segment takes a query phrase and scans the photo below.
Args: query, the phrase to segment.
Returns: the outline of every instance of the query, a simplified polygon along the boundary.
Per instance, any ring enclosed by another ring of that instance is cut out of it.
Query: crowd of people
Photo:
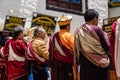
[[[5,37],[5,35],[10,35],[8,34],[4,34],[7,32],[2,32],[4,33],[0,40],[0,80],[29,80],[31,72],[32,72],[33,76],[33,80],[48,80],[48,72],[46,71],[46,67],[49,67],[50,69],[51,80],[120,80],[120,69],[119,56],[120,58],[119,49],[119,33],[120,21],[119,19],[113,23],[112,30],[110,37],[98,26],[99,18],[99,14],[96,10],[92,9],[87,9],[84,15],[85,23],[81,25],[75,30],[74,35],[70,33],[70,25],[72,20],[72,16],[70,15],[63,15],[57,19],[57,22],[59,26],[60,30],[60,31],[57,32],[50,36],[49,42],[49,46],[47,48],[46,39],[46,31],[42,28],[44,27],[40,26],[34,27],[33,35],[31,39],[28,35],[24,36],[24,30],[23,26],[18,26],[14,28],[13,34],[9,37]]]

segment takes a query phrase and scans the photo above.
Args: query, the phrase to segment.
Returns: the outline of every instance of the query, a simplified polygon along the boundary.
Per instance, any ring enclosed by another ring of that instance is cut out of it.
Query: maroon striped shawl
[[[55,35],[54,33],[54,36],[50,38],[49,48],[50,54],[50,61],[54,59],[61,62],[69,64],[73,64],[73,55],[72,51],[71,51],[64,46],[61,41],[59,36],[59,32],[58,31]],[[60,50],[58,50],[58,45],[59,47]],[[57,45],[57,46],[56,47],[56,45]]]

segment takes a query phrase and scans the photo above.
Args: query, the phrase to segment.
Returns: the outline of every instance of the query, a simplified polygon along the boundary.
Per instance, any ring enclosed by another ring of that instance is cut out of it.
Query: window
[[[80,0],[71,0],[73,3],[80,3]],[[71,1],[69,0],[65,0],[63,1],[69,2]]]
[[[80,0],[72,0],[73,3],[80,3]]]
[[[71,13],[83,14],[82,11],[82,0],[47,0],[46,2],[47,6],[46,4],[47,9],[57,10],[58,11],[62,11],[66,12]],[[86,0],[86,1],[87,1],[88,0]]]
[[[120,2],[120,0],[112,0],[112,2]]]
[[[108,0],[111,2],[120,2],[120,0]]]

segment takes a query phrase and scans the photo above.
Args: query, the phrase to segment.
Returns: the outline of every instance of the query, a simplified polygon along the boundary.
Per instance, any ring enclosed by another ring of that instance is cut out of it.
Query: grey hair
[[[13,37],[15,38],[19,36],[21,32],[25,31],[24,30],[23,26],[19,25],[18,26],[14,28],[14,36]]]
[[[34,32],[34,36],[36,36],[38,32],[41,33],[46,33],[46,32],[43,28],[39,27],[37,28],[36,28]]]

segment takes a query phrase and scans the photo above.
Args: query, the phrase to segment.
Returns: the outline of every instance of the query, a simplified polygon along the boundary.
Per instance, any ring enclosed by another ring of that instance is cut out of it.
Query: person
[[[103,31],[98,25],[99,14],[96,10],[92,9],[88,9],[88,11],[87,9],[84,15],[85,23],[83,24],[75,30],[74,34],[75,48],[75,56],[76,65],[78,65],[79,69],[76,70],[80,71],[79,78],[80,76],[80,80],[108,80],[108,69],[110,62],[110,57],[109,59],[110,54],[109,47],[109,41],[107,36]]]
[[[120,62],[119,58],[120,56],[119,51],[120,45],[119,47],[120,42],[119,44],[119,39],[120,37],[119,36],[120,32],[119,34],[120,30],[119,32],[120,28],[119,30],[120,26],[120,18],[117,19],[117,20],[113,22],[112,27],[112,29],[110,37],[110,50],[112,54],[112,58],[114,66],[114,70],[116,70],[116,72],[117,80],[120,80],[120,64],[119,60]]]
[[[4,38],[8,37],[8,31],[0,31],[0,48],[5,45],[6,39]]]
[[[29,67],[30,71],[32,68],[33,78],[35,80],[47,80],[47,76],[46,67],[48,63],[47,63],[49,59],[49,54],[46,44],[45,39],[46,35],[46,31],[41,27],[37,27],[36,29],[35,27],[33,39],[31,41],[28,45],[27,53],[26,54],[28,62]]]
[[[5,63],[4,59],[0,53],[0,80],[7,80],[7,75],[5,71],[6,64]]]
[[[5,71],[6,67],[5,61],[3,56],[0,54],[0,73],[1,77],[0,75],[0,80],[7,80],[7,75]],[[9,31],[3,31],[1,32],[0,33],[1,33],[0,37],[1,35],[0,40],[0,48],[2,48],[5,44],[7,41],[8,40],[12,37],[9,37],[8,32]]]
[[[55,33],[54,35],[50,37],[49,45],[49,49],[50,55],[49,65],[51,68],[51,80],[73,80],[73,72],[72,68],[73,64],[73,55],[74,41],[74,37],[70,32],[70,25],[72,18],[72,16],[70,15],[63,15],[57,19],[58,24],[60,28],[60,31]]]
[[[25,42],[23,40],[23,34],[24,36],[23,32],[24,30],[22,26],[18,26],[14,28],[14,34],[13,38],[8,40],[5,44],[6,45],[2,47],[1,52],[3,57],[5,61],[5,63],[7,66],[6,71],[8,79],[6,80],[28,80],[27,75],[26,63],[25,52],[27,48],[27,46]]]

